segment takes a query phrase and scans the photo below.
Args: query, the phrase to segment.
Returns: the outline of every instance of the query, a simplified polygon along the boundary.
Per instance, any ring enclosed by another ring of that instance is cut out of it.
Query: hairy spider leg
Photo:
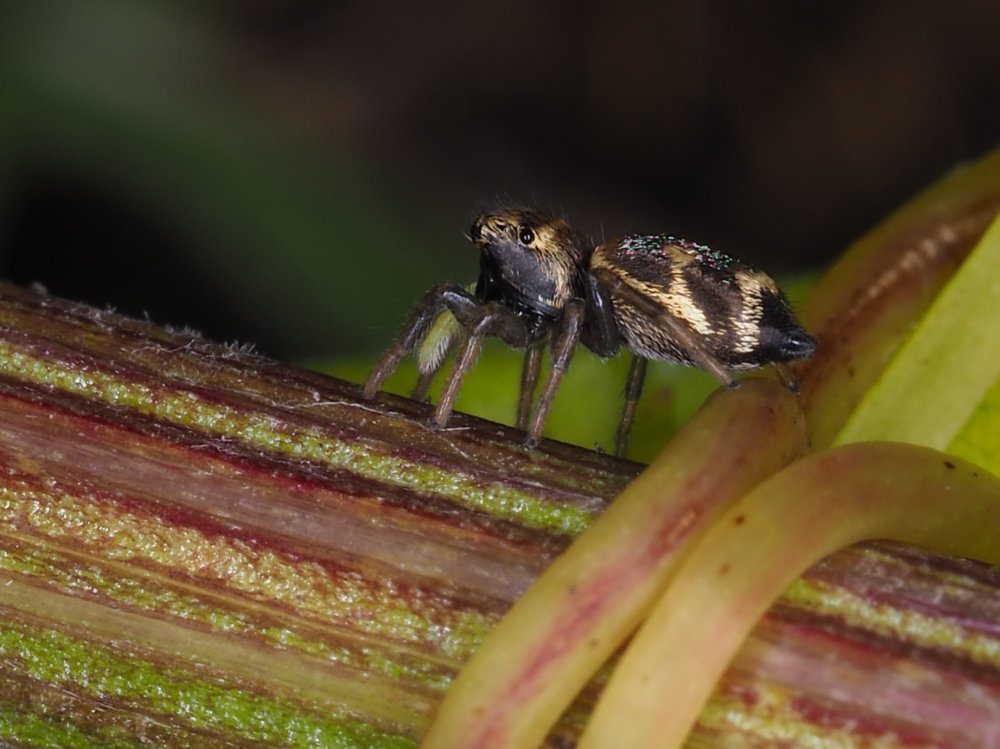
[[[477,301],[478,308],[468,320],[459,319],[467,328],[468,334],[458,350],[455,365],[446,383],[434,415],[434,424],[443,428],[447,423],[465,377],[474,364],[482,348],[484,338],[489,335],[497,335],[509,344],[517,346],[524,345],[527,334],[527,330],[522,319],[505,307],[495,302],[482,303]]]
[[[526,347],[521,376],[521,385],[517,411],[516,428],[523,430],[527,429],[531,413],[531,409],[540,376],[543,349],[546,342],[546,338],[539,338],[528,343]]]
[[[412,399],[426,402],[434,377],[463,332],[453,315],[446,309],[441,311],[431,326],[427,336],[418,348],[418,379],[411,394]],[[524,361],[522,366],[520,392],[517,410],[516,428],[523,430],[527,429],[535,394],[540,376],[543,351],[546,341],[543,337],[531,341],[526,345]],[[427,345],[428,340],[439,326],[444,315],[448,316],[457,327],[457,336],[447,329],[435,346],[435,350],[424,356],[422,352]]]
[[[628,441],[634,421],[638,403],[642,392],[647,371],[648,359],[635,355],[632,361],[626,382],[624,406],[615,437],[615,453],[617,457],[622,458],[626,456]]]
[[[527,444],[531,446],[537,445],[543,428],[559,385],[571,361],[581,335],[585,311],[585,301],[578,299],[571,299],[564,308],[557,335],[552,345],[552,358],[550,371],[537,405],[530,427]]]
[[[587,315],[581,341],[594,353],[605,358],[615,355],[625,342],[615,320],[613,305],[607,291],[598,281],[594,274],[587,277]],[[626,456],[628,441],[646,376],[648,359],[633,353],[633,358],[626,382],[624,405],[615,436],[615,455],[622,458]]]
[[[453,283],[444,283],[434,287],[424,294],[415,306],[410,318],[392,345],[372,372],[365,384],[363,394],[366,399],[372,400],[384,382],[398,366],[401,359],[411,352],[426,334],[429,327],[443,306],[448,308],[463,325],[474,317],[476,312],[482,307],[482,302],[460,286]]]
[[[429,389],[436,374],[440,369],[449,354],[465,333],[461,324],[446,306],[441,309],[416,349],[414,354],[418,370],[418,378],[411,395],[413,399],[426,402]]]
[[[423,402],[428,402],[428,392],[433,381],[433,378],[436,373],[437,369],[427,372],[421,372],[415,385],[411,393],[411,399]]]

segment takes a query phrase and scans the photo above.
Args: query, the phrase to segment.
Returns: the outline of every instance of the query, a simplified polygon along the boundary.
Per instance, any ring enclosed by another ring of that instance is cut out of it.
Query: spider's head
[[[482,215],[474,221],[470,230],[470,239],[481,251],[482,275],[480,279],[486,298],[507,302],[512,299],[545,314],[557,314],[570,298],[580,295],[580,277],[587,254],[587,242],[562,219],[529,208],[504,208]]]

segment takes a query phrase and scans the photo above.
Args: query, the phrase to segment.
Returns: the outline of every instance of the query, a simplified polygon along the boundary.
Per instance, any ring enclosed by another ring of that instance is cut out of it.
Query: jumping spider
[[[729,388],[739,385],[729,373],[775,364],[786,385],[794,391],[795,385],[780,363],[810,357],[817,343],[797,322],[786,299],[770,277],[719,251],[667,235],[632,235],[593,246],[561,219],[529,208],[502,208],[478,217],[472,225],[469,238],[480,250],[480,275],[473,293],[451,282],[435,286],[421,298],[405,327],[367,380],[363,395],[371,400],[402,358],[418,347],[421,394],[453,345],[465,334],[433,419],[436,426],[446,425],[463,380],[475,362],[486,336],[497,336],[510,345],[525,348],[516,426],[528,430],[528,445],[537,444],[558,387],[579,342],[601,357],[613,356],[624,346],[634,355],[625,390],[625,405],[616,436],[616,454],[623,457],[650,358],[703,368]],[[458,323],[430,345],[424,341],[432,324],[446,308]],[[544,345],[551,344],[551,370],[532,415],[531,407],[539,379]]]

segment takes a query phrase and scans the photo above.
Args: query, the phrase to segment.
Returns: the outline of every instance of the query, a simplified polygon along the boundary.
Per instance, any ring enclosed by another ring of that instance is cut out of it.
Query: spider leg
[[[720,384],[729,389],[738,388],[740,383],[732,377],[726,367],[706,349],[702,340],[687,327],[677,322],[675,318],[661,311],[656,320],[671,332],[671,337],[680,344],[698,367],[703,369],[715,377]]]
[[[476,310],[482,307],[482,303],[466,290],[456,284],[448,283],[436,286],[424,294],[415,307],[411,317],[392,345],[372,372],[364,386],[363,395],[366,399],[372,399],[388,377],[397,367],[401,359],[412,351],[424,336],[441,308],[445,306],[462,322],[473,317]]]
[[[604,358],[612,356],[620,350],[623,340],[614,316],[614,308],[606,288],[592,275],[586,277],[586,295],[587,309],[580,341],[597,355]]]
[[[428,392],[433,381],[436,370],[424,373],[420,373],[417,381],[411,393],[411,399],[424,402],[429,402]]]
[[[615,438],[615,453],[617,457],[622,458],[626,457],[628,439],[633,425],[638,402],[642,392],[647,369],[647,359],[636,354],[633,359],[626,383],[624,408]]]
[[[465,377],[472,367],[482,348],[484,338],[494,332],[495,327],[500,327],[507,332],[518,324],[509,311],[495,303],[491,302],[480,306],[473,318],[468,321],[468,334],[458,351],[455,365],[446,383],[434,415],[434,423],[440,427],[445,426],[451,413]]]
[[[774,362],[774,368],[781,383],[794,395],[799,395],[799,390],[798,383],[790,368],[787,364],[780,362]]]
[[[419,377],[411,395],[414,400],[426,401],[428,391],[436,374],[452,349],[464,333],[461,324],[450,310],[446,308],[440,311],[416,349],[415,356]]]
[[[518,404],[516,425],[518,429],[527,429],[532,404],[539,379],[542,359],[542,352],[546,339],[542,338],[527,344],[521,378],[521,386]]]
[[[559,331],[552,348],[551,370],[540,397],[530,426],[527,444],[532,447],[537,444],[560,382],[570,363],[581,334],[585,310],[584,301],[577,299],[568,301],[564,309]]]

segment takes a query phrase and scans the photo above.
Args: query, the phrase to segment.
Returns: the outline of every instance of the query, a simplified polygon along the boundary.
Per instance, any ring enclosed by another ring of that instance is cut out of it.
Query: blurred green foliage
[[[214,280],[220,305],[234,305],[280,356],[317,350],[317,340],[329,341],[327,350],[377,349],[381,330],[392,330],[414,294],[450,273],[447,251],[463,252],[462,222],[441,218],[395,190],[391,179],[319,138],[312,141],[242,94],[221,56],[225,41],[197,5],[99,0],[82,4],[41,1],[4,5],[0,14],[0,195],[11,193],[27,171],[43,169],[79,173],[95,184],[105,184],[182,234],[177,250],[192,270]],[[130,283],[152,287],[159,279],[144,276],[143,247],[135,247],[134,265],[124,270]],[[101,252],[101,237],[74,237],[68,227],[69,241],[80,244],[80,274],[87,271],[87,256]],[[182,325],[186,320],[157,320]]]

